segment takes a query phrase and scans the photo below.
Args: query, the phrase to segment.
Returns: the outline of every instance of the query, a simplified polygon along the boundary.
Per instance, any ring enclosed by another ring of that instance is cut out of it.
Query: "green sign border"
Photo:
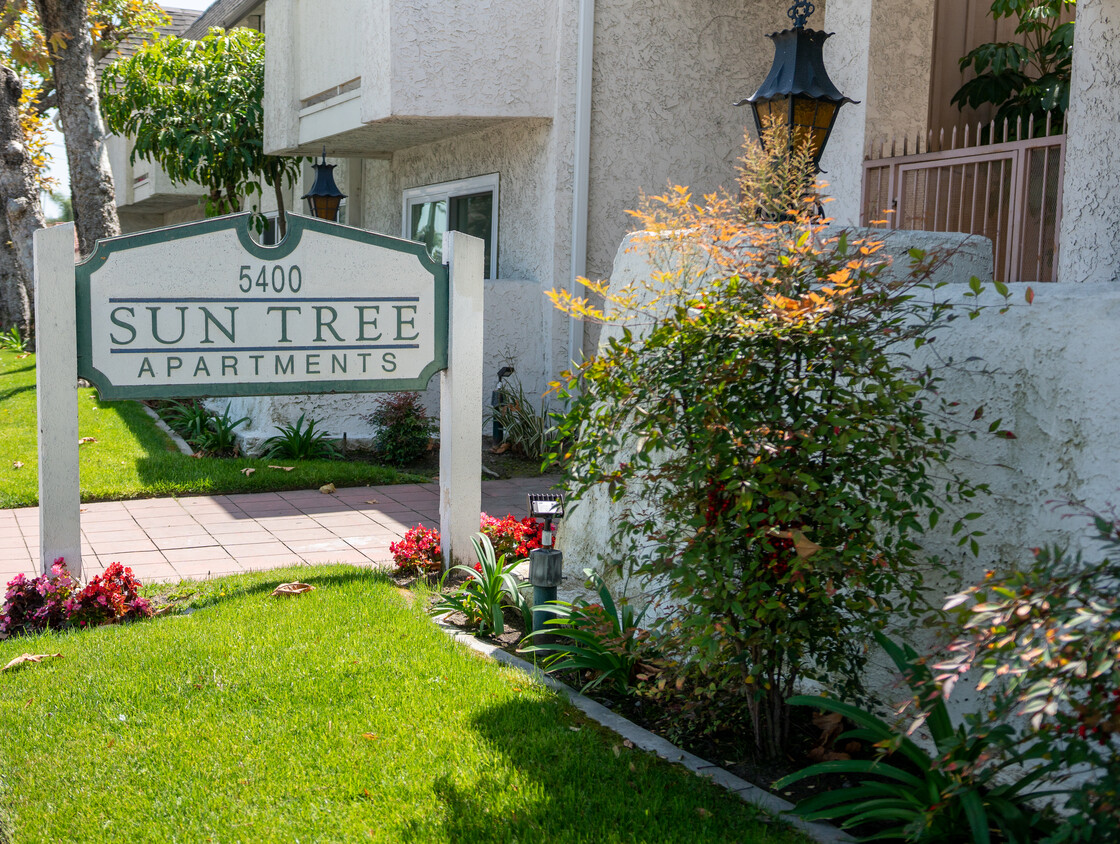
[[[434,263],[423,244],[295,214],[287,214],[287,234],[277,246],[263,246],[251,239],[249,227],[250,213],[241,213],[101,240],[88,258],[75,269],[77,321],[78,375],[94,385],[103,399],[149,399],[414,391],[425,390],[434,373],[447,369],[448,347],[449,282],[447,266]],[[234,384],[188,385],[117,385],[92,365],[91,282],[94,273],[116,252],[230,230],[234,229],[245,251],[254,258],[271,261],[282,260],[297,248],[305,230],[378,248],[415,256],[433,277],[435,310],[435,340],[434,357],[417,378],[272,382],[254,381]]]

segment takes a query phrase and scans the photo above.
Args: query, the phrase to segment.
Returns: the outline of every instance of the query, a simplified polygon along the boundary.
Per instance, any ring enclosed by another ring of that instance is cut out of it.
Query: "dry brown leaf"
[[[812,720],[813,725],[821,730],[821,737],[820,741],[821,745],[825,747],[830,746],[834,739],[839,735],[842,730],[842,725],[843,717],[838,713],[830,712],[828,713],[818,713],[813,715]]]
[[[369,740],[376,740],[380,737],[375,733],[362,733],[362,737]]]
[[[324,494],[334,494],[336,491],[336,487],[333,483],[329,483],[320,487],[319,491]]]
[[[367,500],[363,503],[370,505],[374,505],[378,503],[379,502],[375,499],[369,499],[371,500]]]
[[[97,441],[95,437],[81,437],[78,442],[79,445],[83,444],[92,443],[96,443]]]
[[[495,454],[502,454],[510,450],[511,446],[510,442],[504,442],[499,445],[495,446],[490,449],[490,453]]]
[[[0,671],[4,671],[13,670],[27,664],[34,663],[39,663],[46,658],[62,658],[62,653],[48,654],[40,654],[36,655],[25,653],[20,656],[16,657],[1,668]]]
[[[251,476],[252,474],[256,472],[256,469],[251,467],[246,467],[239,471],[247,477]]]
[[[269,464],[267,468],[281,470],[289,472],[296,468],[293,466],[289,466],[273,465]]]
[[[291,582],[278,585],[270,595],[274,597],[292,596],[312,591],[314,591],[314,587],[309,584],[298,582]]]
[[[22,462],[18,461],[14,461],[12,464],[12,468],[17,470],[23,468],[24,464]]]
[[[800,530],[792,530],[792,536],[796,553],[801,558],[807,558],[824,549],[822,546],[810,540]]]

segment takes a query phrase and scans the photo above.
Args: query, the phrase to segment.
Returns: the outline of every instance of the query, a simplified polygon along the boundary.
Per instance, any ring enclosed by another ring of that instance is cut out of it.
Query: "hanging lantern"
[[[338,188],[333,177],[333,170],[336,165],[326,163],[325,150],[325,145],[323,151],[322,162],[312,164],[315,171],[315,180],[313,186],[302,198],[307,199],[312,216],[333,222],[337,220],[338,213],[341,202],[345,197]]]
[[[787,128],[789,149],[795,149],[808,143],[815,171],[820,172],[819,162],[841,106],[854,101],[844,96],[831,81],[824,66],[823,46],[830,33],[805,28],[805,23],[816,7],[807,0],[796,0],[787,13],[794,25],[789,29],[769,35],[775,46],[775,57],[768,75],[754,95],[737,102],[736,107],[750,103],[759,139],[770,125],[776,121]]]

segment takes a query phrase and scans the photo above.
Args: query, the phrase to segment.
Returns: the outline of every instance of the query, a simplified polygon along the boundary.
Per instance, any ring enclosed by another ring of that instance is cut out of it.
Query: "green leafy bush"
[[[1034,564],[999,575],[990,571],[984,581],[951,598],[945,608],[955,611],[962,630],[950,647],[950,658],[937,666],[947,696],[961,675],[976,668],[981,672],[979,690],[990,690],[991,717],[1007,721],[1018,715],[1028,716],[1031,732],[1022,738],[1041,755],[1062,762],[1061,775],[1082,762],[1092,766],[1092,772],[1070,797],[1070,818],[1055,841],[1120,841],[1120,591],[1120,516],[1113,509],[1104,514],[1086,511],[1106,554],[1094,562],[1060,547],[1034,548]]]
[[[269,438],[264,442],[262,456],[267,457],[281,457],[293,459],[328,459],[340,457],[341,453],[328,434],[316,429],[317,421],[309,418],[304,428],[305,414],[301,414],[296,423],[276,427],[280,433]]]
[[[227,403],[227,407],[221,416],[211,413],[198,400],[184,403],[176,402],[160,409],[160,416],[197,451],[218,456],[236,453],[236,428],[250,421],[248,416],[234,421],[230,416],[231,404]]]
[[[811,706],[841,715],[857,726],[836,739],[866,741],[876,748],[876,758],[867,760],[839,760],[817,763],[778,781],[774,788],[781,789],[807,778],[825,774],[854,774],[863,778],[860,786],[833,790],[799,801],[794,813],[807,820],[840,821],[842,830],[873,822],[886,827],[876,837],[934,844],[987,844],[993,840],[1029,844],[1056,827],[1053,821],[1027,803],[1055,793],[1031,790],[1061,764],[1055,760],[1044,761],[1038,748],[1019,750],[1013,727],[974,716],[954,728],[940,690],[930,670],[910,647],[899,647],[877,632],[875,637],[907,680],[921,714],[918,722],[927,725],[936,750],[930,755],[909,737],[910,730],[893,727],[870,712],[828,697],[794,696],[790,704]]]
[[[1062,132],[1064,113],[1068,110],[1074,28],[1074,21],[1061,22],[1063,10],[1074,7],[1074,0],[995,0],[991,7],[992,18],[1014,17],[1017,21],[1015,33],[1023,37],[1023,42],[993,42],[979,45],[960,60],[960,71],[973,70],[975,75],[953,95],[952,102],[962,107],[976,108],[989,103],[997,107],[995,120],[997,127],[1008,121],[1010,138],[1018,138],[1017,123],[1021,120],[1024,130],[1032,116],[1038,125],[1045,125],[1047,113],[1053,112],[1052,131]]]
[[[914,250],[910,269],[887,277],[878,242],[826,230],[802,190],[812,168],[805,150],[787,159],[786,143],[773,142],[770,154],[748,145],[738,196],[709,196],[697,205],[686,188],[674,188],[636,213],[655,269],[652,279],[612,294],[605,284],[584,283],[607,301],[604,311],[563,291],[551,294],[557,305],[571,314],[617,326],[603,349],[556,386],[570,407],[558,429],[566,442],[564,487],[575,501],[600,488],[627,507],[613,525],[612,566],[659,583],[680,612],[669,621],[674,647],[727,694],[748,701],[754,750],[769,757],[781,754],[789,730],[788,698],[803,678],[829,683],[844,699],[861,699],[868,632],[927,610],[918,537],[952,506],[968,502],[981,490],[947,464],[959,432],[953,421],[957,409],[939,394],[939,371],[909,365],[909,354],[951,316],[951,305],[937,303],[930,280],[938,259]],[[968,512],[952,526],[961,544],[977,547]],[[756,222],[760,212],[780,223]]]
[[[504,630],[504,606],[514,606],[521,614],[527,630],[531,627],[531,614],[529,604],[513,572],[520,560],[506,562],[506,554],[496,558],[493,546],[486,535],[479,533],[471,538],[479,562],[474,568],[462,565],[453,566],[440,582],[441,591],[450,572],[460,572],[468,577],[456,592],[441,595],[441,600],[431,608],[432,615],[450,612],[462,612],[480,633],[502,634]]]
[[[198,448],[203,435],[208,427],[211,414],[198,402],[193,400],[185,403],[175,402],[160,409],[160,415],[169,426],[178,433],[189,443]]]
[[[598,604],[589,604],[584,600],[551,602],[535,607],[556,616],[545,621],[545,628],[525,637],[532,643],[522,648],[522,653],[545,654],[542,665],[550,672],[573,670],[582,675],[591,674],[581,692],[606,684],[625,691],[641,678],[646,679],[658,670],[656,649],[649,631],[640,627],[645,612],[635,615],[633,608],[625,601],[616,604],[601,576],[590,569],[584,569],[585,574],[601,600]],[[553,638],[559,636],[559,641],[533,641],[542,636]]]
[[[8,331],[0,332],[0,349],[22,353],[28,352],[27,339],[21,336],[18,326],[12,326]]]
[[[557,430],[547,401],[542,398],[538,410],[519,382],[503,384],[500,391],[500,403],[489,411],[488,418],[501,426],[503,431],[503,442],[508,442],[513,450],[535,460],[543,460],[552,449],[556,439]]]
[[[236,428],[250,421],[248,416],[235,420],[230,417],[231,404],[227,402],[227,406],[222,415],[210,414],[205,428],[198,439],[198,447],[204,452],[215,455],[227,455],[236,453]]]
[[[422,404],[419,392],[400,392],[381,397],[375,410],[364,418],[379,427],[374,439],[374,448],[380,458],[390,465],[399,466],[409,464],[424,455],[428,449],[434,425]]]

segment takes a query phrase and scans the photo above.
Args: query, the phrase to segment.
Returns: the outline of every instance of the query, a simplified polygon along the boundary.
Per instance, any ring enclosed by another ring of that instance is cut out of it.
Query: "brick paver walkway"
[[[214,576],[307,563],[343,562],[367,565],[390,563],[389,546],[414,525],[438,526],[438,485],[433,483],[340,489],[329,496],[316,490],[90,503],[82,506],[83,575],[90,578],[115,561],[130,566],[142,581]],[[0,586],[17,573],[37,574],[39,551],[39,508],[0,510]],[[555,478],[542,477],[487,481],[482,484],[482,510],[493,515],[526,515],[526,493],[548,491]]]

